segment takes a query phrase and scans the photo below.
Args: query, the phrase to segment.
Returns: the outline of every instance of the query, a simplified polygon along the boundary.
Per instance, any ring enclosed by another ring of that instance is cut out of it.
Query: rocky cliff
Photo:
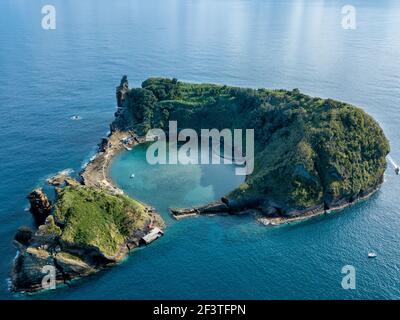
[[[37,225],[39,225],[43,224],[48,215],[50,214],[51,210],[51,205],[49,200],[45,193],[44,193],[42,189],[39,188],[32,191],[27,197],[30,203],[30,211]]]

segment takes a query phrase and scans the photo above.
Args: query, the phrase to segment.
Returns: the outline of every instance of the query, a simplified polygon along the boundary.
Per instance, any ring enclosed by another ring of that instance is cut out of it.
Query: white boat
[[[127,151],[131,151],[133,149],[129,147],[125,147],[125,148]]]
[[[130,178],[134,178],[135,176],[136,175],[132,174],[131,173]]]
[[[369,254],[368,252],[368,258],[376,258],[377,256],[378,255],[374,252],[370,252]]]
[[[73,120],[79,120],[82,118],[80,116],[76,115],[75,115],[70,118]]]

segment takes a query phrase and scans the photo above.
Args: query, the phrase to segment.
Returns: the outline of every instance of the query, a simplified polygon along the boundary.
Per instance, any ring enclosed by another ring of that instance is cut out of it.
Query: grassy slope
[[[255,128],[256,146],[255,172],[246,178],[246,183],[229,195],[236,198],[265,197],[281,205],[285,210],[306,208],[323,203],[330,205],[341,199],[356,196],[380,184],[386,165],[385,157],[389,151],[389,144],[378,124],[362,110],[351,105],[328,99],[313,98],[302,94],[296,89],[292,91],[260,89],[256,90],[208,84],[192,84],[179,82],[174,79],[151,78],[145,81],[140,88],[131,89],[125,102],[122,115],[116,119],[113,126],[124,129],[132,128],[143,134],[150,128],[166,128],[169,120],[178,120],[178,128],[192,128],[198,130],[202,128]]]
[[[133,230],[143,227],[149,219],[149,215],[145,211],[142,205],[129,197],[121,195],[112,195],[106,192],[86,187],[66,187],[60,193],[56,203],[54,213],[56,220],[65,223],[61,236],[61,239],[68,242],[98,247],[102,252],[111,257],[115,255],[126,240]]]

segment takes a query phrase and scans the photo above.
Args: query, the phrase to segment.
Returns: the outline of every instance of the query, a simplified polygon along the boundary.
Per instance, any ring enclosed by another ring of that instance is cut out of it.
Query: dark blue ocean
[[[400,162],[400,2],[396,0],[367,1],[351,0],[357,11],[357,30],[344,30],[341,26],[341,8],[350,1],[320,0],[253,0],[122,0],[118,1],[0,0],[0,299],[190,299],[199,298],[224,299],[400,299],[400,179],[389,168],[382,189],[370,199],[336,214],[298,224],[276,228],[263,227],[249,217],[202,217],[173,221],[165,210],[170,203],[178,206],[216,198],[238,183],[227,168],[219,170],[148,167],[144,162],[143,149],[121,154],[114,162],[111,173],[116,182],[128,193],[152,204],[160,210],[168,226],[164,237],[147,248],[136,250],[123,264],[76,282],[72,286],[30,296],[14,295],[8,291],[8,278],[16,251],[12,244],[13,235],[19,226],[32,224],[25,197],[31,189],[43,185],[46,177],[67,168],[77,173],[96,150],[96,145],[107,132],[115,109],[115,87],[124,73],[128,75],[131,86],[137,86],[149,76],[165,76],[196,82],[209,82],[251,87],[296,88],[307,94],[338,99],[360,106],[379,121],[391,143],[393,158]],[[43,30],[41,8],[48,3],[56,7],[56,30]],[[356,268],[356,290],[343,290],[341,268],[350,264]],[[379,254],[375,260],[366,258],[370,250]],[[133,167],[138,179],[128,180]],[[79,121],[70,120],[74,114],[83,118]]]

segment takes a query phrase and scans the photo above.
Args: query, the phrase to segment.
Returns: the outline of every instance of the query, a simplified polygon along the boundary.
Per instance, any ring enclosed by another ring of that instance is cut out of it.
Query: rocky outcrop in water
[[[125,96],[129,90],[129,85],[128,80],[126,75],[124,75],[121,80],[120,85],[116,87],[116,92],[117,106],[117,110],[115,114],[116,118],[120,113],[125,99]]]
[[[58,187],[67,186],[77,186],[81,184],[80,182],[73,178],[72,178],[65,170],[60,172],[46,180],[49,185]]]
[[[51,212],[52,207],[50,202],[47,196],[43,191],[43,190],[39,188],[32,191],[27,197],[30,203],[30,211],[34,218],[36,225],[40,225],[44,223],[47,217]]]
[[[56,186],[60,186],[65,183],[64,182],[67,175],[66,173],[61,172],[53,176],[46,180],[49,185]]]

